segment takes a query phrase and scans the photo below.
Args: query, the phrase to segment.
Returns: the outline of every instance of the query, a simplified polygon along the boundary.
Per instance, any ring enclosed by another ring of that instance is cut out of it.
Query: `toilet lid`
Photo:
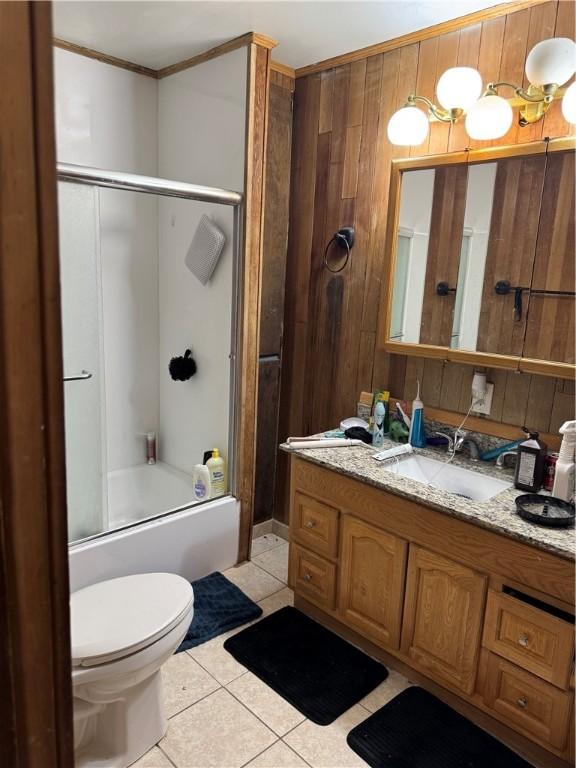
[[[165,635],[182,619],[193,603],[193,592],[191,584],[178,575],[165,573],[152,573],[127,576],[101,582],[74,592],[71,596],[71,638],[73,666],[91,666],[117,660],[151,644]]]

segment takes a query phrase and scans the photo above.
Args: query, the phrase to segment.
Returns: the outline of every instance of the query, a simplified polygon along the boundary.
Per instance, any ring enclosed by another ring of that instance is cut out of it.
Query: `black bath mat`
[[[357,726],[348,734],[347,741],[350,747],[373,768],[532,768],[529,764],[501,743],[420,687],[411,687],[402,692],[390,702]]]
[[[388,675],[386,668],[330,631],[292,607],[285,607],[226,640],[224,646],[234,657],[308,718],[319,725],[328,725],[382,682]]]
[[[190,649],[234,628],[257,618],[262,614],[262,609],[248,597],[235,585],[219,572],[215,572],[192,583],[194,594],[194,613],[192,622],[184,639],[176,651],[176,653]]]

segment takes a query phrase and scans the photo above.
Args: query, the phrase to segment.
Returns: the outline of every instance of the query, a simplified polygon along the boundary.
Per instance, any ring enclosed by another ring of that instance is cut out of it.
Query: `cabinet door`
[[[474,689],[486,590],[486,578],[466,567],[413,545],[410,550],[403,629],[402,649],[426,675],[470,694]]]
[[[342,523],[340,585],[339,607],[344,622],[366,637],[381,645],[396,649],[399,647],[407,551],[407,542],[350,516],[343,516]]]

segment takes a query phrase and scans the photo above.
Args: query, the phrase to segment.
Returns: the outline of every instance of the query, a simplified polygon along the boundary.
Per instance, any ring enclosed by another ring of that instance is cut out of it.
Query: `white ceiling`
[[[236,1],[202,0],[57,0],[54,4],[54,35],[66,40],[155,69],[181,61],[246,32],[253,31],[267,35],[280,42],[272,55],[276,60],[296,68],[377,43],[484,8],[498,4],[499,0],[316,0]]]

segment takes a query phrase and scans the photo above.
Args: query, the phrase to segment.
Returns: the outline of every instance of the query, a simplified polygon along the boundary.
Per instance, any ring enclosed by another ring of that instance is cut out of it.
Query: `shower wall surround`
[[[159,335],[161,369],[160,382],[160,441],[163,460],[182,471],[190,472],[193,465],[202,461],[204,451],[216,446],[228,459],[230,383],[230,345],[233,274],[232,209],[210,204],[191,203],[173,198],[159,199]],[[236,190],[243,190],[246,107],[245,96],[247,49],[241,48],[159,81],[158,138],[158,172],[161,177]],[[225,247],[210,281],[204,287],[187,268],[184,259],[202,213],[208,214],[227,236]],[[164,374],[171,356],[183,354],[187,347],[191,348],[199,369],[188,383],[175,383]]]
[[[92,380],[66,384],[68,446],[82,442],[82,456],[101,453],[101,511],[98,507],[98,488],[92,489],[90,503],[82,472],[70,474],[68,482],[70,539],[77,540],[151,515],[137,509],[115,511],[114,483],[136,483],[135,467],[146,463],[144,432],[154,430],[158,436],[158,458],[170,472],[190,472],[206,450],[217,446],[228,459],[230,403],[230,351],[233,301],[232,208],[116,190],[81,187],[60,182],[61,199],[61,253],[64,299],[82,288],[77,265],[88,260],[95,280],[91,312],[98,314],[99,338],[100,360],[96,355]],[[160,177],[241,191],[244,186],[247,53],[246,47],[159,81],[56,48],[55,57],[58,161]],[[185,256],[201,214],[208,213],[228,237],[226,245],[210,283],[203,287],[185,266]],[[198,366],[197,374],[186,383],[173,381],[168,374],[168,361],[191,347]],[[89,365],[73,358],[72,349],[82,349],[73,318],[69,316],[63,334],[69,337],[66,374]],[[93,216],[98,232],[84,244],[73,219],[81,215],[85,224]],[[79,426],[78,407],[67,408],[83,386],[82,397],[95,400],[84,411],[83,427]],[[77,318],[85,311],[77,301]]]
[[[99,211],[100,265],[99,270],[104,358],[104,376],[106,469],[111,471],[139,464],[143,458],[143,440],[138,433],[157,429],[159,409],[158,357],[158,297],[157,286],[158,252],[157,201],[156,197],[103,189],[94,191]],[[58,161],[157,176],[157,114],[158,108],[157,83],[149,78],[59,49],[55,49],[55,75]],[[61,258],[78,259],[78,250],[62,249]]]

